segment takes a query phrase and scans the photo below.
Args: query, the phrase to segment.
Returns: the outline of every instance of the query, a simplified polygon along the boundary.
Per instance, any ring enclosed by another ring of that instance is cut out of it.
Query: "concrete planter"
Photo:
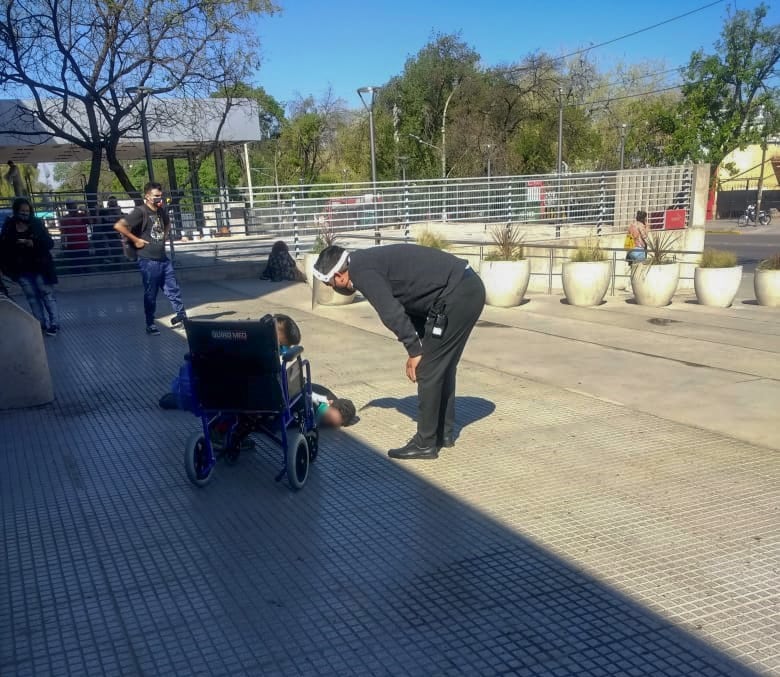
[[[780,270],[762,269],[756,269],[754,277],[754,288],[756,299],[759,305],[773,307],[780,307]]]
[[[662,307],[670,304],[679,282],[680,272],[680,263],[657,264],[639,263],[632,266],[631,281],[635,300],[640,305],[655,307]]]
[[[320,253],[305,253],[303,260],[303,265],[307,283],[311,287],[313,283],[313,267]]]
[[[502,307],[512,307],[519,306],[526,292],[530,277],[530,265],[529,260],[510,261],[489,261],[483,260],[480,265],[480,274],[486,290],[486,303],[491,306]]]
[[[697,267],[694,272],[694,286],[697,300],[700,305],[726,308],[731,305],[737,293],[742,277],[742,266],[724,268],[705,268]]]
[[[570,262],[563,263],[562,276],[562,283],[567,302],[574,306],[595,306],[601,304],[607,291],[611,276],[611,263],[607,261]]]
[[[330,287],[318,280],[314,279],[314,296],[316,304],[327,306],[343,306],[353,303],[355,295],[354,293],[347,296],[337,293]]]

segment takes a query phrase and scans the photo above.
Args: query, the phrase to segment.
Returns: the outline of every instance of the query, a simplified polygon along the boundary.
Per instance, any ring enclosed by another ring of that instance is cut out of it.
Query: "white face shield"
[[[326,284],[329,284],[333,278],[335,274],[341,270],[347,262],[349,258],[349,252],[345,250],[333,268],[327,273],[321,273],[315,266],[312,270],[313,276],[317,279]]]

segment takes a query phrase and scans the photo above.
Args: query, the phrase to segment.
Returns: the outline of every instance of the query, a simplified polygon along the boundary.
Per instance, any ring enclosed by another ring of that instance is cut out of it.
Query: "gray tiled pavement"
[[[287,308],[300,322],[317,380],[354,399],[361,409],[358,426],[323,436],[323,451],[306,488],[297,494],[272,481],[279,462],[275,452],[247,455],[200,491],[188,484],[182,466],[182,443],[198,423],[193,416],[156,407],[184,353],[184,337],[169,329],[156,339],[143,335],[141,302],[135,289],[62,294],[64,332],[47,344],[58,398],[54,404],[34,410],[0,413],[0,528],[5,551],[0,562],[0,675],[245,675],[705,675],[780,674],[779,545],[780,465],[774,450],[490,368],[479,351],[491,327],[478,328],[461,369],[458,416],[462,431],[457,447],[432,463],[393,463],[382,452],[413,430],[414,390],[402,378],[403,353],[385,335],[342,323],[334,311],[306,312],[299,301],[304,290],[237,282],[191,285],[185,291],[195,313],[239,318]],[[347,312],[369,318],[361,303]]]

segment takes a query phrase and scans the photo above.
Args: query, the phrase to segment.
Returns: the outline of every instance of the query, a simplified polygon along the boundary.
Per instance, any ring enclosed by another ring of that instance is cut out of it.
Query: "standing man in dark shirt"
[[[407,350],[406,375],[418,388],[418,410],[417,433],[406,445],[388,452],[389,457],[401,459],[436,459],[440,448],[454,446],[455,392],[457,366],[468,338],[484,307],[485,291],[481,280],[464,260],[442,251],[412,244],[396,244],[349,252],[338,246],[330,246],[322,252],[314,266],[314,276],[340,293],[360,292],[376,310],[381,320],[397,337]]]
[[[156,310],[156,302],[158,293],[161,289],[170,302],[175,315],[171,320],[173,327],[181,324],[186,317],[185,311],[174,269],[165,252],[165,244],[170,228],[170,222],[165,208],[161,184],[154,182],[144,185],[144,203],[116,222],[114,229],[127,239],[137,250],[139,268],[141,272],[144,289],[144,306],[147,335],[159,335],[159,330],[154,323]]]

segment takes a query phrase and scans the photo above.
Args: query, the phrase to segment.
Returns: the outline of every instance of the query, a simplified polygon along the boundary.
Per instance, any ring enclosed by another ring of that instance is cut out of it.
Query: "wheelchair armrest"
[[[282,357],[285,363],[290,362],[297,358],[303,351],[303,346],[297,345],[289,348],[285,351]]]

